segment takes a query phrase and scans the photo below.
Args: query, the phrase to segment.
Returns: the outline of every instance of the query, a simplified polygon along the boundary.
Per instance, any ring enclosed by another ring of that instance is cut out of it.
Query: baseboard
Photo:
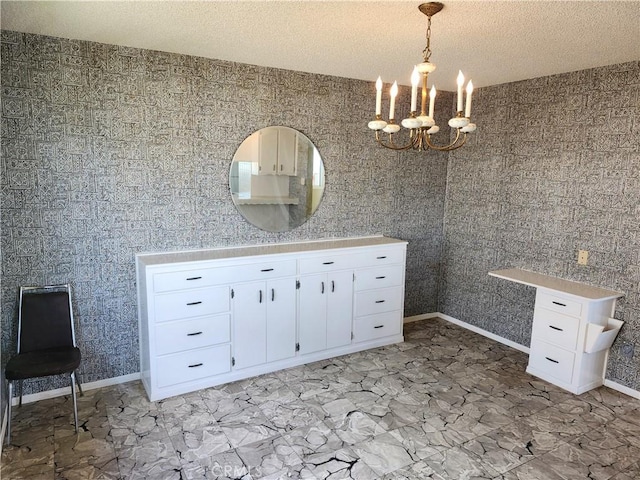
[[[429,319],[437,318],[439,315],[436,311],[435,313],[430,313],[412,316],[408,317],[404,317],[403,322],[404,324],[422,320]]]
[[[610,380],[606,379],[604,381],[604,386],[612,389],[632,397],[640,400],[640,391],[631,388]]]
[[[0,456],[2,453],[2,449],[5,442],[5,438],[7,426],[8,418],[8,407],[5,407],[5,408],[2,415],[2,425],[0,431]]]
[[[530,349],[527,347],[507,339],[475,326],[467,323],[445,314],[438,313],[437,316],[447,321],[491,339],[508,346],[525,353],[529,355]]]
[[[83,391],[86,391],[136,380],[140,380],[140,373],[138,372],[132,374],[116,377],[101,380],[87,383],[81,383]],[[32,394],[24,395],[23,398],[23,403],[31,403],[36,401],[58,397],[70,394],[70,387],[65,387]],[[19,401],[19,397],[14,397],[12,405],[17,405]]]

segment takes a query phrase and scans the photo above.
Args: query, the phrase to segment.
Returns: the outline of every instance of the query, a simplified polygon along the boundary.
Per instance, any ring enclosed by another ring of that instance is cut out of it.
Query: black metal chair
[[[8,411],[7,444],[11,442],[11,425],[13,390],[14,382],[18,382],[20,398],[18,405],[22,406],[22,381],[26,379],[64,374],[70,374],[74,410],[75,430],[78,431],[78,419],[75,383],[82,395],[81,385],[75,373],[81,361],[81,354],[76,345],[70,286],[66,284],[40,287],[20,287],[18,325],[17,354],[10,359],[5,368],[5,377],[8,382]]]

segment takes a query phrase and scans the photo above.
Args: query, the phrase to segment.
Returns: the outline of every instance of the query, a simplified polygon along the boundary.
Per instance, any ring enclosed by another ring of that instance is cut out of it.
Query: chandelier
[[[455,129],[455,138],[447,145],[437,145],[432,143],[431,136],[440,130],[434,120],[434,107],[436,92],[434,85],[429,92],[429,105],[427,110],[428,74],[436,70],[436,65],[430,62],[431,52],[431,18],[445,6],[437,1],[422,4],[418,7],[421,12],[427,16],[426,46],[423,52],[423,62],[414,67],[411,77],[411,111],[409,117],[401,121],[402,126],[409,130],[409,139],[405,144],[399,145],[394,142],[394,135],[402,129],[394,119],[395,107],[395,101],[398,91],[397,82],[394,82],[390,90],[390,98],[389,121],[383,121],[381,113],[382,81],[379,76],[376,83],[376,118],[368,123],[368,127],[375,131],[376,141],[383,147],[395,150],[402,150],[415,149],[421,151],[431,149],[442,151],[449,151],[459,148],[464,145],[467,139],[467,134],[476,130],[476,125],[470,122],[471,104],[473,85],[470,80],[466,87],[466,104],[463,112],[463,94],[464,76],[460,70],[457,79],[457,113],[455,117],[450,119],[448,123],[451,128]],[[419,116],[417,110],[417,100],[418,86],[422,83],[421,111]],[[387,133],[389,138],[385,141],[381,132]]]

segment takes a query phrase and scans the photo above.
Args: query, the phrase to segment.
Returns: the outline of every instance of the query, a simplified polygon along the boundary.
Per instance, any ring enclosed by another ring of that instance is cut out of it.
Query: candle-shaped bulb
[[[418,71],[415,65],[411,77],[411,83],[412,87],[411,94],[411,112],[417,111],[417,94],[418,86],[420,82],[420,75]]]
[[[436,90],[434,84],[431,88],[429,96],[430,97],[429,110],[429,117],[434,118],[434,106],[436,94]]]
[[[460,70],[459,73],[457,77],[457,111],[460,112],[463,110],[463,92],[464,76]]]
[[[470,80],[467,85],[466,90],[466,97],[465,116],[466,118],[470,118],[471,106],[473,87],[472,81]]]
[[[394,81],[394,82],[390,90],[390,110],[389,117],[390,119],[394,119],[395,107],[395,101],[398,91],[397,81]]]
[[[376,111],[375,109],[376,116],[381,114],[381,109],[382,87],[382,81],[380,76],[379,76],[376,82]]]

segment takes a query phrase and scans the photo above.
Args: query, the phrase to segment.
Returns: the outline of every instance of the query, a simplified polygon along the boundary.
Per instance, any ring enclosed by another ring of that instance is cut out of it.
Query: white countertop
[[[261,245],[235,247],[226,247],[189,251],[162,253],[142,253],[136,255],[137,260],[146,266],[170,263],[203,261],[262,255],[281,254],[330,249],[407,244],[407,241],[381,236],[372,236],[343,239],[335,239]]]
[[[500,270],[490,271],[488,275],[522,284],[538,288],[570,295],[583,299],[600,301],[624,297],[623,293],[563,279],[551,276],[520,269],[504,269]]]

